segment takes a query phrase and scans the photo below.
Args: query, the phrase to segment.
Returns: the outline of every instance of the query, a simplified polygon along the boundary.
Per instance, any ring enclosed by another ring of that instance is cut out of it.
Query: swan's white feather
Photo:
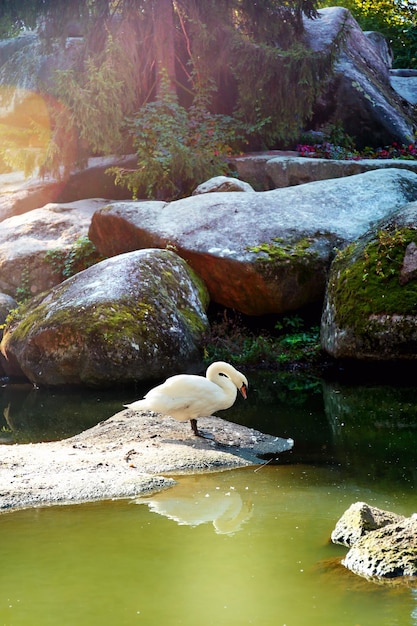
[[[223,362],[215,362],[207,370],[206,377],[193,375],[180,374],[167,379],[164,383],[150,390],[143,399],[125,406],[134,410],[151,410],[165,415],[169,415],[179,421],[185,421],[210,416],[216,411],[230,408],[235,401],[238,389],[247,388],[248,384],[246,377],[230,365]]]

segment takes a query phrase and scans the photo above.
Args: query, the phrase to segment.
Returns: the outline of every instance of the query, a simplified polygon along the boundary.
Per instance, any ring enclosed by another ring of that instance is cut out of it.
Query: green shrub
[[[81,237],[68,249],[57,248],[49,250],[46,254],[46,259],[51,265],[55,273],[59,275],[63,280],[70,277],[104,259],[97,251],[93,243],[86,237]]]
[[[249,367],[277,368],[298,363],[313,363],[320,355],[319,326],[307,326],[305,322],[299,315],[286,316],[276,322],[274,330],[270,331],[265,330],[260,334],[256,331],[250,331],[239,315],[225,313],[220,319],[212,321],[209,332],[205,342],[205,361],[210,362],[217,360],[229,360],[238,365]]]
[[[131,131],[137,155],[137,170],[127,171],[121,168],[111,168],[107,171],[115,175],[115,182],[127,187],[137,199],[139,192],[150,198],[173,199],[190,194],[197,185],[211,177],[227,173],[229,169],[226,157],[243,142],[244,134],[242,123],[226,115],[214,114],[209,111],[210,87],[201,89],[197,93],[192,106],[187,110],[179,104],[177,97],[169,87],[168,80],[164,72],[161,81],[161,91],[158,99],[142,107],[131,123]]]

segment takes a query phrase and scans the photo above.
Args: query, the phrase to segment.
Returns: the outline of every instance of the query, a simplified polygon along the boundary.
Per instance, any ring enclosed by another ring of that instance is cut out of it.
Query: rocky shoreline
[[[217,471],[260,464],[292,448],[294,441],[276,437],[214,417],[202,419],[199,426],[206,437],[195,437],[188,425],[150,412],[146,413],[125,410],[71,438],[56,442],[3,446],[0,464],[0,508],[2,512],[31,507],[133,497],[150,494],[170,487],[176,483],[173,476],[186,473]]]

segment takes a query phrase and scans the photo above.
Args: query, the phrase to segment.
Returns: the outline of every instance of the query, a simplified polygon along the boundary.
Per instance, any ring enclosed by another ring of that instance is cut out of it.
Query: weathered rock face
[[[236,178],[223,176],[217,176],[208,180],[201,184],[194,190],[192,195],[198,195],[203,193],[222,192],[230,192],[234,191],[239,192],[254,192],[252,186],[245,182]]]
[[[409,518],[396,523],[384,526],[382,529],[371,532],[355,543],[351,548],[343,561],[343,565],[352,571],[363,576],[372,577],[392,578],[401,576],[408,577],[417,577],[417,519]]]
[[[0,42],[2,53],[0,57],[0,84],[7,85],[13,85],[18,88],[36,92],[41,92],[51,86],[55,71],[69,69],[73,63],[76,54],[80,47],[80,41],[74,38],[68,38],[63,46],[57,43],[51,44],[44,40],[36,34],[31,34],[19,37],[13,47],[7,40]]]
[[[391,69],[394,58],[392,48],[390,44],[384,35],[377,31],[364,31],[364,33],[368,39],[370,39],[377,51],[379,56],[387,68]]]
[[[331,539],[333,543],[340,544],[349,547],[355,544],[361,538],[370,532],[404,520],[404,516],[399,515],[371,506],[364,502],[356,502],[349,507],[338,521],[331,535]]]
[[[417,70],[413,69],[392,69],[390,72],[390,81],[393,88],[398,94],[408,102],[413,105],[417,104]]]
[[[314,51],[322,51],[339,38],[341,43],[338,57],[335,64],[335,76],[331,79],[327,90],[316,104],[314,120],[319,124],[324,122],[340,120],[346,132],[356,139],[359,148],[366,146],[384,146],[396,141],[407,143],[412,140],[415,128],[412,110],[391,87],[389,79],[389,68],[371,39],[367,37],[346,9],[339,7],[320,9],[320,19],[304,21],[308,44]]]
[[[178,371],[188,371],[200,365],[200,343],[208,324],[205,311],[208,301],[206,289],[184,261],[172,252],[159,250],[141,250],[101,262],[67,280],[47,293],[35,298],[21,314],[21,319],[6,330],[1,346],[2,353],[7,360],[16,361],[27,378],[35,384],[48,386],[69,385],[103,386],[164,377]]]
[[[0,228],[0,290],[15,297],[17,289],[26,289],[28,295],[35,295],[58,284],[63,279],[46,256],[48,251],[57,249],[61,251],[67,250],[81,237],[87,236],[91,218],[95,210],[106,205],[108,201],[96,198],[83,201],[65,204],[49,204],[43,207],[21,215],[15,216],[3,221]]]
[[[343,560],[342,564],[353,572],[366,577],[390,579],[396,577],[417,577],[417,515],[409,518],[373,507],[363,502],[357,502],[348,509],[337,523],[331,537],[334,543],[340,543],[351,548]]]
[[[314,181],[330,179],[354,175],[378,169],[395,168],[407,169],[417,173],[417,162],[413,160],[385,159],[338,160],[318,158],[314,158],[278,156],[270,159],[265,163],[264,179],[268,181],[268,188],[279,188],[302,184]]]
[[[114,203],[94,213],[88,236],[105,257],[140,248],[173,246],[179,255],[186,259],[207,285],[212,301],[250,315],[288,312],[323,300],[328,269],[336,247],[342,247],[364,233],[371,223],[417,197],[417,175],[408,171],[392,169],[338,179],[311,183],[290,188],[258,193],[214,193],[201,195],[166,204],[159,202]]]
[[[415,277],[415,261],[412,254],[413,242],[417,241],[417,203],[413,202],[395,212],[388,218],[379,221],[365,235],[349,246],[335,258],[331,267],[321,325],[321,340],[323,349],[336,358],[371,360],[415,360],[417,356],[417,317],[415,311],[417,299],[417,281]]]

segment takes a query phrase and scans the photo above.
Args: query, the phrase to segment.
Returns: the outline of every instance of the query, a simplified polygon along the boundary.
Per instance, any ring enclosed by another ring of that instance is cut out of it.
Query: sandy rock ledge
[[[200,438],[193,435],[188,423],[179,423],[171,418],[159,416],[151,412],[141,413],[129,410],[124,410],[83,433],[59,442],[2,446],[0,461],[0,511],[56,504],[74,503],[117,498],[126,498],[153,493],[172,486],[176,482],[171,475],[228,469],[258,464],[293,447],[293,440],[276,437],[214,417],[199,420],[199,429],[210,438]]]

